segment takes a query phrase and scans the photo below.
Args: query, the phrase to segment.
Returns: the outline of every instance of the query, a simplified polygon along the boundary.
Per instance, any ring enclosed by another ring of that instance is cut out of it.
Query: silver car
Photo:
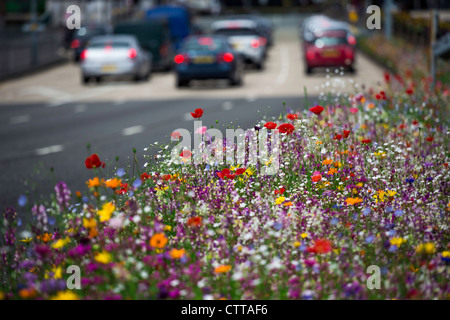
[[[255,65],[257,69],[262,69],[264,65],[267,47],[267,40],[261,33],[256,22],[248,19],[231,19],[227,20],[223,20],[217,21],[212,24],[212,30],[214,34],[224,35],[228,37],[229,42],[235,51],[241,54],[244,58],[246,62]]]
[[[132,76],[135,81],[143,80],[147,80],[151,73],[152,68],[151,61],[151,54],[141,48],[136,38],[131,35],[109,35],[107,36],[97,36],[92,38],[89,42],[85,50],[83,50],[80,57],[82,76],[82,83],[86,84],[93,77],[97,82],[101,81],[103,76]]]

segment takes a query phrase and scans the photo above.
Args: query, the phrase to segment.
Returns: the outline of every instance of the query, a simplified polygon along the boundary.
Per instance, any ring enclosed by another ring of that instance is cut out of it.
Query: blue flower
[[[414,183],[412,182],[416,181],[412,178],[408,178],[410,179],[406,179],[406,182],[410,183]]]
[[[338,218],[333,218],[331,221],[331,225],[335,225],[338,224],[339,220]]]
[[[116,175],[119,177],[123,177],[125,174],[125,170],[123,168],[119,168],[118,170],[117,168]]]
[[[25,195],[21,195],[18,199],[18,202],[19,206],[24,207],[27,203],[27,197]]]
[[[375,238],[373,235],[369,235],[371,236],[367,236],[365,240],[365,242],[369,244],[370,243],[372,243]]]
[[[400,217],[404,214],[403,210],[396,210],[394,213],[394,214],[396,217]]]
[[[49,217],[48,220],[48,224],[53,226],[54,224],[55,226],[56,221],[57,220],[53,217]]]
[[[132,183],[134,184],[132,184],[134,188],[139,188],[142,184],[141,179],[137,179]]]
[[[393,245],[389,248],[389,252],[396,252],[398,248],[397,245]]]
[[[364,216],[367,216],[369,213],[370,215],[371,209],[372,208],[367,207],[363,209],[362,212]]]

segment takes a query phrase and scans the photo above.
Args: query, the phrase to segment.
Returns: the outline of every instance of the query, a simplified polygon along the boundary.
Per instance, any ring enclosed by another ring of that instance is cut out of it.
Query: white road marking
[[[38,94],[39,95],[44,96],[58,100],[65,100],[70,99],[71,95],[65,92],[51,88],[52,87],[38,86],[30,86],[32,87],[23,88],[25,89],[21,90],[22,95]]]
[[[287,79],[289,72],[290,67],[289,62],[289,52],[287,47],[283,45],[280,49],[281,65],[280,71],[278,75],[275,80],[276,85],[281,85],[285,83]]]
[[[111,91],[115,91],[119,90],[117,88],[107,87],[101,87],[103,88],[99,88],[93,89],[82,94],[75,94],[71,95],[69,99],[66,99],[62,101],[59,101],[48,104],[47,107],[55,107],[60,106],[65,104],[79,101],[94,97]]]
[[[48,147],[40,148],[35,150],[35,153],[40,156],[46,155],[63,151],[64,149],[65,148],[61,145],[53,145]]]
[[[25,114],[23,115],[15,116],[10,119],[10,123],[13,124],[20,124],[29,122],[31,120],[31,116],[29,114]]]
[[[257,98],[256,94],[249,94],[246,96],[246,100],[249,102],[253,102],[257,100]]]
[[[222,106],[223,109],[229,111],[227,110],[231,110],[233,107],[233,103],[230,101],[225,101]]]
[[[86,111],[87,110],[87,106],[84,104],[78,104],[80,105],[76,105],[74,109],[74,112],[77,113],[81,113]]]
[[[138,126],[134,126],[127,128],[123,129],[122,131],[122,135],[127,136],[128,136],[140,133],[144,131],[144,127],[141,125],[136,125]]]

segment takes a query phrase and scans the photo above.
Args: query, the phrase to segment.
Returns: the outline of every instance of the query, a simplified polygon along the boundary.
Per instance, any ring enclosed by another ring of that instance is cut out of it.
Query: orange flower
[[[161,249],[167,244],[168,240],[165,235],[164,233],[158,233],[154,235],[153,235],[150,241],[150,246]]]
[[[332,248],[331,243],[329,240],[325,239],[318,239],[314,241],[314,245],[312,246],[307,248],[307,251],[311,253],[325,254],[326,253],[330,252]]]
[[[316,174],[312,176],[312,180],[313,182],[317,182],[321,180],[322,179],[322,175],[318,174]]]
[[[291,206],[294,204],[292,202],[288,201],[289,202],[285,202],[283,205],[287,207],[287,206]]]
[[[346,201],[348,205],[352,205],[362,202],[362,199],[361,199],[357,197],[355,198],[347,198]]]
[[[338,172],[339,171],[335,168],[331,168],[327,173],[329,175],[333,175],[333,174]]]
[[[38,236],[37,235],[37,239],[38,239],[46,243],[50,241],[51,239],[52,234],[47,233],[43,233],[45,234],[42,234]]]
[[[189,218],[187,222],[188,225],[190,226],[194,226],[196,227],[201,226],[202,222],[202,218],[198,216],[194,216],[196,217]]]
[[[98,177],[94,177],[93,179],[89,179],[86,183],[88,187],[89,188],[93,188],[101,186],[104,182],[104,180],[102,177],[101,181]]]
[[[105,183],[106,187],[108,187],[112,189],[114,189],[118,188],[121,184],[121,180],[116,178],[114,178],[112,179],[106,180]]]
[[[24,299],[29,299],[33,298],[37,296],[37,292],[35,288],[28,288],[24,289],[21,289],[19,292],[19,296]]]
[[[330,159],[325,159],[324,161],[323,159],[322,165],[328,165],[333,163],[334,162]]]
[[[217,267],[216,267],[214,271],[216,273],[225,273],[230,271],[232,267],[230,266],[232,265],[221,265]]]
[[[183,249],[175,249],[175,248],[171,250],[169,254],[170,254],[170,256],[174,259],[179,259],[183,257],[185,253],[185,250]]]

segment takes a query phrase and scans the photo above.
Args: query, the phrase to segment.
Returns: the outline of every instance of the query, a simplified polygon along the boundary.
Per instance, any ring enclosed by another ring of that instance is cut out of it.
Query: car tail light
[[[87,58],[87,51],[86,49],[82,51],[80,55],[80,59],[83,60]]]
[[[260,36],[259,41],[261,45],[261,46],[265,46],[267,43],[267,39],[265,37],[261,37]]]
[[[232,53],[222,53],[224,54],[219,54],[218,57],[218,62],[220,62],[231,63],[234,59],[234,57]]]
[[[348,37],[347,40],[350,45],[356,45],[356,41],[357,42],[355,37],[351,35],[351,36]]]
[[[128,56],[131,60],[132,59],[136,58],[137,54],[137,53],[136,49],[132,48],[128,50]]]
[[[71,43],[71,48],[74,49],[78,48],[80,45],[80,41],[78,39],[74,39]]]
[[[178,64],[188,63],[189,60],[187,55],[185,54],[179,54],[174,57],[174,61],[177,65]]]
[[[252,46],[250,47],[257,48],[260,46],[260,41],[256,39],[255,39],[253,40],[252,40],[250,45]]]
[[[315,58],[315,52],[312,50],[308,50],[306,54],[306,56],[307,60],[311,60]]]

